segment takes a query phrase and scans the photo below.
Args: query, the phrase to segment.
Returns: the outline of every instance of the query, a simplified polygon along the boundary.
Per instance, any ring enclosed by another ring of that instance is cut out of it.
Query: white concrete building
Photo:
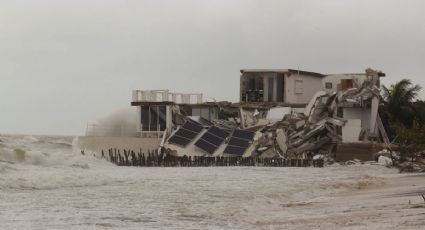
[[[322,82],[323,84],[323,89],[327,92],[331,92],[344,91],[350,88],[353,88],[360,87],[366,79],[366,73],[350,73],[346,74],[329,74],[324,77]]]
[[[363,88],[363,91],[358,92],[359,96],[357,100],[349,103],[344,103],[339,106],[338,111],[338,116],[347,120],[346,124],[342,129],[342,141],[345,143],[351,143],[360,142],[367,139],[377,139],[382,138],[386,143],[388,138],[384,129],[378,112],[380,99],[379,97],[380,81],[380,77],[385,77],[385,73],[379,71],[375,71],[371,69],[367,69],[364,74],[338,74],[328,75],[324,80],[325,90],[331,90],[330,87],[326,87],[326,85],[330,86],[330,82],[336,90],[332,89],[333,92],[338,92],[342,93],[351,88]],[[367,95],[367,99],[365,101],[362,95]],[[367,83],[367,87],[362,87],[363,83]]]
[[[133,106],[137,106],[140,120],[139,121],[137,130],[141,137],[160,137],[165,133],[169,134],[172,130],[172,106],[176,104],[185,105],[191,105],[202,104],[203,96],[201,93],[173,93],[166,90],[134,90],[131,105]]]
[[[307,104],[316,92],[322,90],[323,86],[322,79],[326,76],[319,73],[290,69],[242,69],[240,79],[240,102],[280,102],[290,104]]]

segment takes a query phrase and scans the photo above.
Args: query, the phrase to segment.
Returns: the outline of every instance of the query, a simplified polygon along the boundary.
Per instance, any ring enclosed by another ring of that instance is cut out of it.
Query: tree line
[[[379,110],[388,135],[394,144],[398,145],[400,150],[401,154],[405,156],[425,150],[425,101],[419,99],[419,95],[422,89],[420,85],[414,83],[409,79],[403,79],[387,87],[382,85],[382,95],[383,103]]]

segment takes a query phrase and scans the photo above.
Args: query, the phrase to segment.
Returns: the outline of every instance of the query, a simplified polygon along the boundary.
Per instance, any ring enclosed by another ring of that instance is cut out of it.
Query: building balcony
[[[135,106],[147,104],[203,104],[203,93],[181,93],[169,92],[169,90],[133,90],[132,97],[132,105]]]

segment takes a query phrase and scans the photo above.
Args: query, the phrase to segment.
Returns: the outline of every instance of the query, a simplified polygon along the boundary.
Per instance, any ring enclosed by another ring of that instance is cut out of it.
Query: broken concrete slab
[[[283,154],[285,155],[288,149],[287,142],[287,138],[286,134],[283,129],[277,129],[276,132],[276,140],[279,147]]]
[[[304,111],[304,115],[306,116],[310,116],[312,111],[315,106],[316,103],[318,99],[324,96],[328,95],[328,93],[324,91],[318,91],[313,97],[307,105]]]

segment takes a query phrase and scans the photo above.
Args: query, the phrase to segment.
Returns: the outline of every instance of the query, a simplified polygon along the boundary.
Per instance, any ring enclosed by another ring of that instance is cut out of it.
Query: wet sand
[[[311,201],[303,203],[288,205],[289,211],[294,214],[293,218],[287,218],[286,220],[274,222],[258,222],[256,226],[260,229],[425,229],[425,202],[421,195],[425,195],[425,174],[407,175],[395,176],[376,181],[372,183],[361,183],[352,190],[340,193],[333,197]],[[301,217],[297,217],[296,213],[303,213]]]
[[[79,151],[72,151],[72,138],[40,136],[0,136],[2,141],[0,150],[0,191],[0,229],[135,229],[211,229],[215,230],[228,229],[425,229],[425,203],[420,195],[425,189],[425,175],[399,174],[397,169],[389,168],[372,163],[349,165],[332,165],[322,168],[238,167],[163,167],[118,167],[88,154],[83,156]],[[26,152],[24,160],[15,160],[15,148]]]

